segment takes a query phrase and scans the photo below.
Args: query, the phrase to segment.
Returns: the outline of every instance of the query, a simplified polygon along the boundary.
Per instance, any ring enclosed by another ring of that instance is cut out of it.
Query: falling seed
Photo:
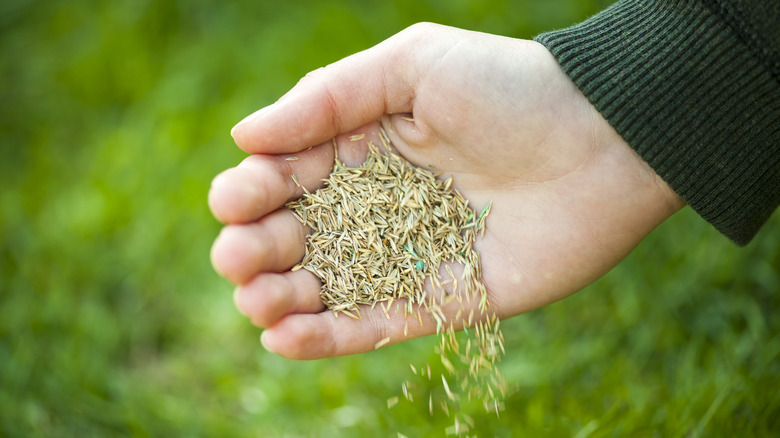
[[[453,365],[450,360],[445,357],[441,357],[441,360],[443,365],[447,371],[451,374],[455,372],[455,369]]]
[[[443,386],[447,396],[450,400],[455,400],[455,398],[453,394],[450,389],[449,385],[445,377],[442,374],[441,379],[442,377]]]
[[[392,408],[397,405],[399,401],[399,397],[397,396],[393,396],[388,399],[387,402],[388,409]]]
[[[449,407],[447,403],[443,401],[440,403],[442,410],[448,418],[450,416]]]

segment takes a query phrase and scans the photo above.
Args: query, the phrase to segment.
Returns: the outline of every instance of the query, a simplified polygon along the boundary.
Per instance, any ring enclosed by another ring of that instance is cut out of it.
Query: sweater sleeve
[[[740,246],[748,243],[780,203],[780,35],[780,2],[776,0],[622,0],[577,26],[540,35],[535,39],[547,47],[581,91],[633,149],[703,218]]]

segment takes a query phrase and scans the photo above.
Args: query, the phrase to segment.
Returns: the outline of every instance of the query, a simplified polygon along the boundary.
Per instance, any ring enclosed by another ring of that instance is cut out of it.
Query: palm
[[[680,205],[650,169],[635,155],[574,87],[544,48],[534,43],[436,27],[437,37],[428,39],[422,49],[404,57],[412,66],[398,75],[399,91],[392,97],[392,84],[383,84],[384,102],[381,121],[398,151],[412,163],[454,176],[453,184],[478,208],[490,201],[494,202],[485,236],[475,244],[482,256],[484,277],[493,309],[501,317],[514,316],[575,292],[614,266],[654,227]],[[221,237],[215,246],[215,266],[236,282],[246,284],[238,294],[239,306],[260,325],[271,327],[266,336],[274,349],[291,357],[316,357],[364,351],[387,335],[397,342],[402,322],[364,313],[371,330],[361,330],[359,324],[345,318],[337,320],[312,301],[320,285],[299,275],[291,289],[307,304],[274,313],[274,301],[267,299],[274,274],[255,274],[259,271],[283,271],[302,256],[302,240],[293,232],[275,241],[277,262],[228,262],[231,244]],[[349,163],[358,164],[366,150],[357,142],[350,142],[347,135],[359,131],[376,134],[377,123],[369,123],[376,104],[344,111],[330,87],[323,97],[314,74],[296,87],[274,112],[284,114],[285,105],[301,110],[301,102],[325,103],[336,114],[313,119],[291,140],[281,139],[291,126],[266,120],[264,133],[253,132],[246,125],[236,131],[238,145],[253,152],[297,152],[301,159],[314,158],[315,165],[286,165],[276,172],[296,166],[304,184],[314,188],[332,165],[332,153],[326,144],[306,152],[305,147],[339,133],[340,154]],[[241,218],[271,224],[268,213],[299,192],[266,201],[265,211],[230,216],[229,208],[240,211],[242,206],[219,207],[229,195],[212,196],[212,209],[227,222],[241,222]],[[382,43],[390,53],[405,53],[399,41]],[[432,333],[435,325],[429,323],[411,333],[411,337]],[[253,167],[282,158],[255,157]],[[230,190],[234,191],[242,178],[235,177]],[[424,32],[410,38],[417,45]],[[346,81],[343,71],[333,82]],[[314,344],[330,342],[326,349]],[[345,100],[356,97],[345,91]],[[371,51],[357,56],[371,57]],[[404,89],[410,81],[414,89]]]
[[[594,122],[600,117],[567,79],[545,49],[530,42],[480,36],[455,43],[436,61],[417,91],[414,109],[414,125],[393,117],[394,144],[409,160],[423,167],[430,164],[454,176],[455,184],[467,198],[480,207],[492,199],[493,205],[486,235],[477,245],[482,255],[485,278],[495,308],[500,316],[516,315],[576,291],[598,277],[624,257],[657,223],[657,217],[640,223],[629,216],[616,215],[616,210],[630,208],[620,204],[631,189],[653,180],[654,174],[647,168],[645,174],[604,173],[611,161],[623,161],[641,166],[641,162],[606,125],[600,126]],[[515,59],[495,55],[500,48],[495,46],[514,46],[514,53],[523,53]],[[640,204],[637,212],[645,216],[649,210]]]

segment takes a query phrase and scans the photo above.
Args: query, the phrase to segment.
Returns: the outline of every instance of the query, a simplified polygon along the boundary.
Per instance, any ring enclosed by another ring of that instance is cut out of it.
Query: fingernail
[[[269,347],[266,338],[266,333],[264,330],[261,334],[260,338],[261,344],[266,350],[273,353],[275,351],[270,348]]]
[[[273,104],[261,109],[249,115],[236,124],[230,131],[232,137],[234,133],[237,128],[250,122],[269,110],[273,107]]]

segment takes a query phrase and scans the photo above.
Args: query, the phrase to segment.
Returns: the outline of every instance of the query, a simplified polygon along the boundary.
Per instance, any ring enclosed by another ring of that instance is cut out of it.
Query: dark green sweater
[[[547,47],[579,88],[624,139],[692,208],[724,234],[740,245],[748,243],[780,203],[780,0],[622,0],[601,13],[574,27],[540,35],[535,39]]]

